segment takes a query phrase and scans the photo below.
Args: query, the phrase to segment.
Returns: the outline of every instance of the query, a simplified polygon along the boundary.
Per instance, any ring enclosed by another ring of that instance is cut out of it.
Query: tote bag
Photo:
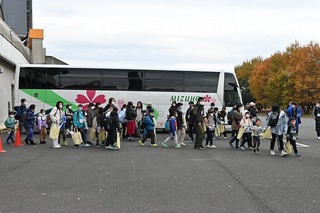
[[[241,139],[244,133],[244,128],[242,127],[240,127],[237,135],[237,139]]]
[[[54,140],[55,138],[56,140],[59,136],[60,128],[55,126],[56,125],[52,125],[50,129],[50,132],[49,137]]]
[[[81,133],[77,131],[75,132],[72,134],[71,133],[72,139],[74,144],[77,145],[81,144],[83,141],[81,135]]]
[[[265,132],[261,134],[264,139],[272,139],[271,128],[269,125]]]

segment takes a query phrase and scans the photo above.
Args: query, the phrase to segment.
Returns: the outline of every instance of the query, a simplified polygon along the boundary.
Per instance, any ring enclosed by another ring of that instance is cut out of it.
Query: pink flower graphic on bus
[[[87,90],[86,93],[87,97],[82,94],[77,94],[76,102],[83,105],[83,109],[86,110],[90,102],[91,103],[98,103],[103,104],[106,102],[106,98],[105,95],[100,95],[96,96],[96,91],[94,90]]]
[[[119,99],[117,102],[117,104],[119,108],[120,111],[122,107],[125,103],[126,102],[122,99]]]
[[[216,103],[216,99],[212,97],[209,96],[209,95],[205,95],[207,96],[204,96],[204,101],[210,103],[211,102]]]
[[[204,96],[204,101],[207,102],[211,102],[211,97],[209,95],[205,95],[207,96]]]

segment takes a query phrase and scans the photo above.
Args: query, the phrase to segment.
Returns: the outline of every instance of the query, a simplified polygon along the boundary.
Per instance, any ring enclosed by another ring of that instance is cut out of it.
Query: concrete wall
[[[6,118],[8,114],[8,111],[13,109],[13,95],[14,75],[14,71],[15,67],[11,64],[0,58],[0,64],[1,68],[0,69],[4,72],[0,73],[1,90],[0,97],[0,126],[3,126],[3,123]]]
[[[17,35],[0,19],[0,64],[1,68],[0,77],[0,127],[3,127],[3,123],[7,117],[9,108],[12,110],[13,106],[13,102],[14,94],[13,96],[14,75],[16,64],[29,64],[29,61],[31,61],[31,57],[29,51],[21,42],[21,41]]]

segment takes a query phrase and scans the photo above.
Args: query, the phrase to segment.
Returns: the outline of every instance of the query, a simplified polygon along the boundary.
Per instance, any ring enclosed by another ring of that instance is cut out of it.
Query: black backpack
[[[227,114],[227,119],[228,125],[232,125],[233,115],[233,110],[235,109],[231,109]]]
[[[111,129],[113,124],[112,123],[112,119],[110,115],[108,116],[106,116],[106,113],[104,113],[101,120],[101,123],[105,130],[107,130]]]
[[[275,117],[277,118],[271,117],[272,112],[270,115],[270,116],[268,124],[268,126],[273,127],[275,127],[277,125],[279,118],[280,113],[277,113],[279,114]]]

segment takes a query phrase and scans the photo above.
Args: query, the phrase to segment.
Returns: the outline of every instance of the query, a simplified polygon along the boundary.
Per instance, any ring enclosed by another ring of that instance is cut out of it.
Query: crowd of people
[[[72,104],[65,104],[59,100],[48,116],[43,108],[37,112],[35,103],[27,107],[27,100],[23,98],[16,112],[10,111],[9,116],[5,122],[5,126],[11,130],[5,142],[14,143],[14,133],[17,125],[22,131],[23,127],[26,132],[25,145],[36,145],[33,132],[35,127],[39,129],[39,144],[45,144],[50,130],[49,136],[53,144],[53,148],[60,148],[68,145],[67,137],[71,137],[73,133],[79,132],[81,136],[81,144],[74,144],[74,148],[94,146],[99,147],[103,146],[108,149],[117,150],[116,141],[121,140],[133,141],[137,138],[140,145],[145,147],[145,142],[150,138],[152,148],[158,146],[156,142],[156,121],[154,115],[154,110],[149,103],[145,110],[141,101],[137,102],[136,106],[130,101],[119,109],[115,106],[115,98],[110,98],[107,105],[103,107],[98,103],[90,103],[86,108],[80,103],[76,109],[72,109]],[[231,138],[228,144],[233,148],[244,150],[248,149],[258,154],[260,150],[260,135],[270,131],[270,154],[275,155],[275,141],[282,157],[287,155],[284,143],[284,136],[286,136],[285,141],[289,141],[292,146],[295,156],[301,156],[297,149],[296,142],[299,132],[299,125],[301,121],[302,112],[295,102],[291,102],[285,111],[278,105],[273,106],[263,126],[261,121],[258,117],[255,103],[251,102],[247,108],[240,103],[235,103],[232,109],[227,112],[224,106],[220,110],[212,102],[209,109],[205,111],[204,104],[204,98],[199,97],[196,103],[190,102],[187,111],[183,112],[183,103],[173,101],[169,109],[165,129],[169,132],[168,137],[160,144],[167,149],[169,141],[173,140],[174,148],[180,148],[185,145],[186,133],[195,149],[202,150],[207,148],[212,149],[216,148],[214,142],[216,138],[227,138],[226,124],[231,125]],[[312,113],[315,120],[318,139],[320,139],[320,102],[318,102]],[[205,145],[202,144],[205,139]]]

